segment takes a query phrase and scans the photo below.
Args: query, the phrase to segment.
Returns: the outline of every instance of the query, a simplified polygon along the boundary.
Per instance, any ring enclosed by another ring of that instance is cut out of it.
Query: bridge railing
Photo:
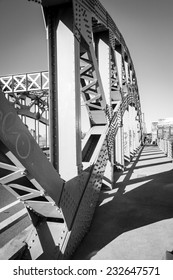
[[[158,139],[158,145],[159,147],[165,154],[166,155],[171,158],[173,158],[173,139]]]
[[[23,74],[11,75],[1,76],[0,79],[0,85],[2,89],[6,94],[23,92],[30,91],[46,90],[49,89],[49,84],[48,71],[43,71],[41,72],[35,72]]]

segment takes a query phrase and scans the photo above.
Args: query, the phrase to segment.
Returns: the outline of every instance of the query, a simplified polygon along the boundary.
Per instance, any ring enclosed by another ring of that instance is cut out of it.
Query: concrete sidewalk
[[[90,230],[73,256],[73,259],[77,259],[81,260],[85,259],[100,260],[108,259],[113,260],[160,260],[165,258],[166,250],[173,251],[173,165],[172,160],[168,158],[161,152],[157,146],[145,146],[128,166],[124,172],[115,173],[115,185],[112,191],[102,191],[100,196],[99,203],[94,216]]]

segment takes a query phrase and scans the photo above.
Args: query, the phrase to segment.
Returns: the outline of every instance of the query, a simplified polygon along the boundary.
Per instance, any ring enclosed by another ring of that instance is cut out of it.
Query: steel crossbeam
[[[37,1],[41,4],[48,34],[49,62],[49,72],[33,73],[0,78],[1,85],[5,95],[0,94],[0,167],[3,171],[0,182],[19,199],[24,202],[33,223],[33,229],[26,242],[27,247],[23,254],[22,259],[69,259],[88,230],[96,207],[101,187],[104,185],[109,188],[114,188],[113,175],[116,169],[124,169],[125,160],[129,161],[140,144],[141,110],[136,75],[130,53],[122,36],[114,22],[99,1],[83,0],[43,0]],[[39,140],[39,123],[49,126],[50,162],[46,157],[27,128],[24,121],[26,117],[34,118]],[[22,115],[21,120],[16,114]]]
[[[2,88],[2,89],[5,93],[18,92],[25,92],[30,90],[31,91],[45,90],[49,88],[48,81],[48,72],[46,71],[42,72],[40,72],[15,75],[4,76],[0,77],[0,84]]]
[[[40,72],[38,73],[30,73],[17,75],[13,75],[4,77],[0,77],[0,85],[2,90],[9,101],[13,104],[16,109],[18,113],[22,118],[26,125],[31,124],[28,119],[38,120],[47,127],[49,123],[48,120],[49,107],[48,102],[48,95],[49,83],[48,72]],[[38,140],[39,136],[37,135],[36,128],[36,123],[29,128],[33,131],[35,131],[35,139],[39,142]],[[44,129],[47,131],[47,128]]]

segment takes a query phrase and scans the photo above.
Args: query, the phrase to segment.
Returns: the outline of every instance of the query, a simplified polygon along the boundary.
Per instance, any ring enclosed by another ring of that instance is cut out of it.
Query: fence
[[[165,154],[166,155],[171,158],[173,158],[173,139],[158,139],[158,145],[159,147]]]

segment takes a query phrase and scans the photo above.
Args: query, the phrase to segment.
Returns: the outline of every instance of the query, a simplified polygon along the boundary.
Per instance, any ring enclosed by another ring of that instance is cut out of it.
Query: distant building
[[[173,139],[173,118],[167,118],[163,119],[159,119],[158,121],[154,122],[153,121],[151,127],[152,135],[152,141],[155,141],[157,139]]]

